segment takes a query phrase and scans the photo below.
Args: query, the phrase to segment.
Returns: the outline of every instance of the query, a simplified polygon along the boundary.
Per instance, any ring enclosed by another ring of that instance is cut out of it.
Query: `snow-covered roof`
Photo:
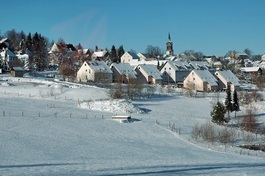
[[[95,52],[92,54],[94,58],[95,57],[99,57],[98,58],[104,57],[107,52],[106,50],[102,50],[104,51],[99,51]]]
[[[222,63],[219,61],[215,62],[212,64],[215,66],[222,66]]]
[[[195,70],[197,69],[193,70],[193,72],[194,72],[200,77],[203,82],[207,82],[208,83],[212,86],[218,86],[217,81],[217,79],[207,70]]]
[[[6,52],[8,52],[6,54],[8,55],[6,56],[13,57],[17,57],[13,52],[8,49]],[[4,57],[5,57],[5,53],[4,49],[1,53],[1,56]]]
[[[134,59],[132,61],[131,59],[129,64],[133,67],[135,67],[141,64],[155,65],[156,67],[158,64],[158,62],[159,61],[160,66],[161,65],[165,63],[167,61],[165,60],[160,60],[156,61],[158,60],[150,60],[152,61],[144,60],[139,60],[141,61]]]
[[[169,65],[170,64],[172,68],[172,69],[177,70],[181,70],[179,71],[184,70],[191,70],[192,69],[189,64],[188,62],[184,61],[167,61]]]
[[[222,71],[217,71],[216,74],[217,76],[217,74],[222,76],[227,82],[230,82],[234,85],[238,86],[240,85],[239,80],[230,70],[224,70]]]
[[[8,38],[2,38],[0,41],[0,43],[3,43],[8,41]]]
[[[257,67],[243,67],[239,69],[243,72],[256,72],[261,68]]]
[[[161,74],[158,69],[157,69],[155,65],[145,64],[141,64],[137,66],[140,67],[142,71],[143,71],[149,76],[151,76],[157,80],[161,80],[162,79]]]
[[[136,53],[128,51],[127,53],[132,56],[133,59],[140,59],[140,58]]]
[[[111,69],[110,69],[104,61],[86,61],[87,65],[96,72],[99,72],[112,73]]]
[[[22,71],[25,70],[21,67],[13,67],[13,70],[18,71]]]
[[[137,55],[139,58],[146,59],[147,57],[147,55],[142,53],[138,53]]]
[[[50,54],[55,52],[59,52],[59,49],[57,44],[55,42],[49,52]]]
[[[200,70],[214,70],[214,68],[206,61],[190,61],[190,65],[195,69]]]
[[[114,63],[109,67],[113,67],[112,66],[116,68],[117,71],[121,74],[123,74],[127,76],[128,77],[132,78],[136,78],[137,73],[136,72],[130,65],[129,63],[122,63],[116,64],[118,63]]]

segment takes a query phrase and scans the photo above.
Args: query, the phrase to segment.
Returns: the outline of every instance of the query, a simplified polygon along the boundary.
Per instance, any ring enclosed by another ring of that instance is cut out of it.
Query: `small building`
[[[223,66],[221,62],[219,61],[215,62],[213,64],[214,69],[218,70],[222,70],[223,68]]]
[[[162,67],[160,70],[161,76],[162,74],[163,82],[166,83],[177,83],[177,85],[182,86],[184,80],[192,70],[192,69],[188,62],[182,61],[172,61],[168,60]]]
[[[121,62],[124,63],[129,63],[133,61],[139,61],[140,59],[140,57],[135,53],[128,51],[129,52],[125,52],[121,57]]]
[[[194,69],[194,70],[190,72],[190,73],[184,81],[184,85],[183,83],[184,88],[200,91],[206,92],[213,91],[217,91],[218,89],[218,80],[207,70],[198,70]]]
[[[220,90],[225,89],[226,89],[229,84],[232,91],[239,89],[240,85],[239,80],[230,70],[224,70],[222,71],[217,71],[215,72],[215,76],[216,76],[218,80],[219,88]]]
[[[23,77],[24,73],[24,69],[21,67],[13,67],[12,69],[11,67],[10,74],[11,76],[16,77]]]
[[[94,60],[96,61],[85,61],[80,68],[77,73],[77,81],[82,82],[90,82],[88,81],[94,82],[98,82],[111,83],[112,81],[112,72],[110,68],[108,67],[104,61],[98,61]]]
[[[145,64],[140,64],[135,68],[135,72],[136,70],[138,80],[142,83],[155,84],[160,84],[162,83],[162,79],[161,74],[158,69],[157,69],[155,65]]]
[[[113,82],[118,83],[129,83],[130,81],[137,80],[137,74],[135,70],[131,67],[129,63],[112,63],[110,67],[113,73]]]
[[[262,74],[262,69],[259,67],[243,67],[240,69],[243,74],[248,75],[255,75]]]
[[[144,60],[148,58],[147,55],[142,53],[138,53],[137,56],[141,59],[139,60]]]
[[[109,55],[108,51],[106,50],[102,50],[100,51],[96,51],[92,54],[91,58],[94,60],[96,60],[105,61],[106,59]]]
[[[3,70],[10,70],[10,67],[13,61],[16,61],[14,60],[18,59],[16,55],[11,51],[7,48],[2,48],[4,49],[0,50],[0,63],[2,64]]]

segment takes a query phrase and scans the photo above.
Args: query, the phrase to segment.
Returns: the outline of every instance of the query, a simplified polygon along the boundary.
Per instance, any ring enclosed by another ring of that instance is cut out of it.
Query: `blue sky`
[[[170,32],[175,54],[191,49],[202,52],[206,55],[224,55],[230,50],[235,50],[241,52],[247,47],[256,54],[265,54],[265,0],[78,0],[74,1],[66,0],[47,0],[43,1],[35,0],[15,0],[1,2],[1,15],[2,13],[0,29],[2,35],[8,30],[15,29],[19,31],[23,30],[26,34],[29,32],[33,33],[37,32],[57,42],[60,37],[64,39],[67,43],[72,43],[76,45],[80,42],[84,48],[95,48],[96,44],[99,48],[110,48],[113,44],[117,48],[122,44],[126,51],[132,49],[143,53],[148,45],[159,46],[163,51],[168,38],[168,33]]]

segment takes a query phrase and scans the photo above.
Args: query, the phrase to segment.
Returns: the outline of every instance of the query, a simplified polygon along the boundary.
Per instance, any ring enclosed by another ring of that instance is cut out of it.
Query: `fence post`
[[[3,117],[5,117],[5,111],[3,111]]]

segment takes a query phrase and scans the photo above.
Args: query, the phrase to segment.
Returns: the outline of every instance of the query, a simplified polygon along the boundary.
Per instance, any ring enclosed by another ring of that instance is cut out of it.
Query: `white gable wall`
[[[216,84],[211,83],[212,81],[210,77],[209,79],[210,83],[205,80],[203,80],[197,73],[196,75],[196,71],[193,70],[187,77],[184,81],[183,83],[183,87],[194,90],[201,91],[214,91],[218,90],[218,86],[216,82]],[[206,69],[205,71],[207,71]]]
[[[87,62],[84,62],[80,69],[78,70],[77,75],[77,81],[81,82],[94,81],[95,81],[95,71],[92,69],[91,68],[88,64]]]
[[[122,55],[121,60],[121,62],[124,63],[131,63],[129,62],[133,59],[131,55],[127,52],[126,52]]]

